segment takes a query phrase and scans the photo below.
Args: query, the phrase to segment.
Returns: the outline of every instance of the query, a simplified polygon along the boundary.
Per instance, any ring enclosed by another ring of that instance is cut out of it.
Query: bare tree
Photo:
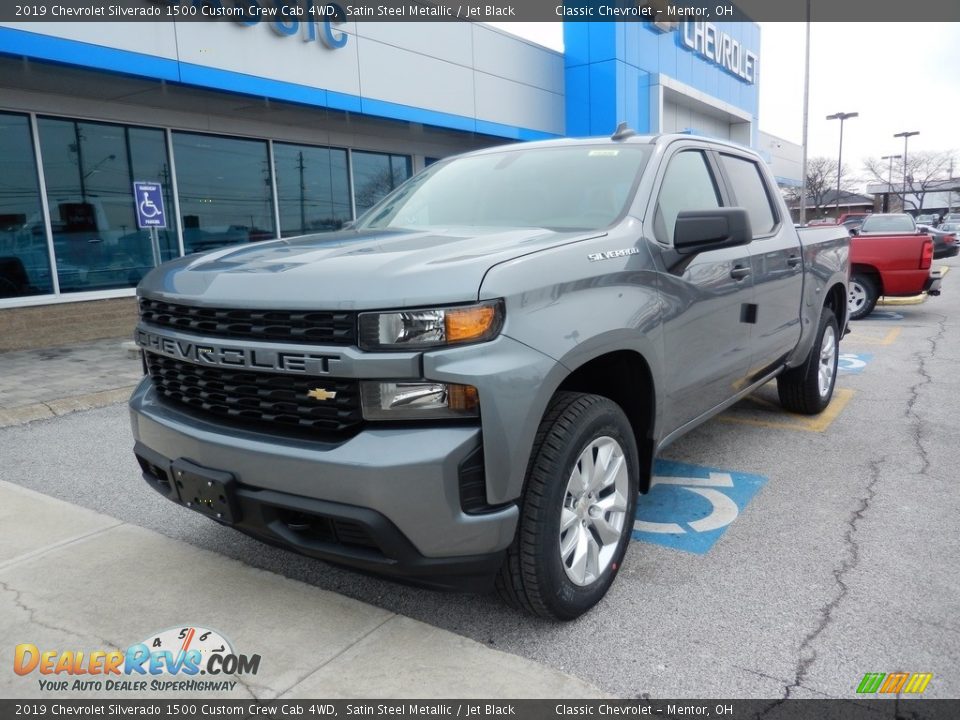
[[[815,216],[820,214],[835,203],[836,199],[835,195],[837,187],[837,161],[831,158],[823,157],[808,158],[807,167],[807,194],[806,205],[809,212]],[[852,192],[855,187],[856,178],[852,177],[847,166],[843,166],[843,174],[841,180],[842,191]],[[788,193],[788,204],[793,205],[800,205],[800,188],[793,188]]]
[[[864,168],[869,177],[881,183],[890,183],[892,193],[901,198],[902,207],[911,204],[918,211],[923,209],[926,195],[930,192],[937,190],[942,181],[949,179],[955,159],[955,151],[918,151],[908,155],[906,171],[906,195],[913,195],[918,202],[906,199],[904,192],[904,171],[902,159],[895,161],[892,167],[883,161],[876,158],[867,158],[864,162]]]

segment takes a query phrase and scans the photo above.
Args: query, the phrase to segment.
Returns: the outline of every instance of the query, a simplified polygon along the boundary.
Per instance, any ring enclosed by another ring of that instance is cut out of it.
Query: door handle
[[[743,279],[747,277],[752,273],[749,267],[741,265],[735,265],[730,272],[730,276],[738,281]]]
[[[795,267],[801,263],[801,257],[798,255],[792,255],[788,257],[787,262],[788,267]]]

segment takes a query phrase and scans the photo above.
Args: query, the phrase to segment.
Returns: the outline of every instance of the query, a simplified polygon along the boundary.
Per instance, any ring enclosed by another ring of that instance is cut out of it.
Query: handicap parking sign
[[[838,369],[841,374],[856,374],[861,372],[872,358],[872,354],[841,353],[838,358]]]
[[[767,481],[766,477],[726,470],[657,459],[649,493],[638,498],[633,534],[633,539],[698,554],[707,553]]]
[[[160,183],[137,181],[133,183],[137,217],[138,228],[142,229],[157,228],[165,228],[166,224],[164,211],[162,187]]]
[[[873,320],[881,320],[890,321],[903,320],[905,316],[901,313],[896,311],[882,310],[875,310],[864,319]]]

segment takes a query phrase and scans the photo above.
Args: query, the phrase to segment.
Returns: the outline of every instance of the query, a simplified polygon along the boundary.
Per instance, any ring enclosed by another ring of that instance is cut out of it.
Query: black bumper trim
[[[257,489],[237,483],[233,491],[237,506],[236,522],[223,524],[268,543],[292,550],[307,556],[435,589],[476,592],[485,592],[492,588],[494,578],[504,559],[505,550],[483,555],[435,558],[426,557],[419,553],[407,537],[384,515],[372,509],[262,489]],[[172,467],[174,461],[137,442],[134,449],[147,483],[167,498],[184,507],[173,482]],[[298,528],[305,523],[290,522],[294,516],[331,524],[346,523],[361,529],[372,542],[366,543],[351,534],[346,542],[336,541],[345,534],[333,531],[331,537],[322,538]]]

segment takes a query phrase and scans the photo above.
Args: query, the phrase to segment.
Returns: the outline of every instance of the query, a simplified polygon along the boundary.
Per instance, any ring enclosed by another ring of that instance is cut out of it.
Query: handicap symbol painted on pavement
[[[838,358],[838,370],[840,374],[856,374],[861,372],[873,356],[868,354],[841,353]]]
[[[698,554],[706,554],[767,481],[767,477],[657,459],[649,493],[638,498],[633,534],[633,539]]]
[[[875,310],[864,319],[882,320],[887,321],[904,319],[904,314],[895,311],[883,310]]]

